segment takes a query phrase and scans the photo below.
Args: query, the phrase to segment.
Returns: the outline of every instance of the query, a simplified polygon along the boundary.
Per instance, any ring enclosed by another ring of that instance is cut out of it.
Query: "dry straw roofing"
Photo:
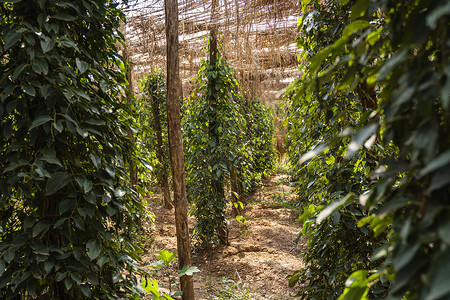
[[[294,41],[297,36],[297,21],[301,11],[300,6],[296,1],[270,0],[244,1],[240,0],[179,0],[180,74],[183,80],[184,95],[192,89],[193,85],[191,80],[197,73],[200,66],[200,58],[206,58],[206,53],[201,50],[206,44],[206,38],[212,25],[216,23],[229,65],[234,68],[236,76],[244,90],[252,92],[261,97],[265,101],[271,101],[280,97],[282,91],[298,72],[297,56],[299,52]],[[133,70],[133,76],[134,80],[138,79],[153,70],[165,68],[165,45],[164,0],[145,0],[147,1],[130,2],[124,10],[127,16],[126,37],[127,41],[129,58],[134,63]]]

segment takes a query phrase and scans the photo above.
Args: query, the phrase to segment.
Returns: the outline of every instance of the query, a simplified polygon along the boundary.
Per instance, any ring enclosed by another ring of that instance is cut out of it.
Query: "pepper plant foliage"
[[[165,81],[165,77],[163,71],[155,71],[142,78],[139,84],[142,96],[137,99],[134,104],[136,111],[136,121],[137,125],[140,129],[137,136],[139,157],[144,164],[151,173],[160,183],[163,177],[170,177],[170,161],[168,139],[167,114],[166,101],[167,87]],[[161,149],[163,153],[162,161],[159,161],[157,152],[160,145],[158,143],[157,131],[161,132]],[[143,177],[142,180],[145,180],[149,174],[142,172]],[[153,110],[159,112],[155,119]]]
[[[240,173],[239,176],[243,191],[242,196],[253,191],[262,178],[268,176],[275,166],[276,158],[276,151],[274,146],[275,140],[274,117],[270,109],[264,106],[258,98],[250,96],[251,97],[240,97],[239,103],[247,124],[244,129],[245,142],[250,150],[249,157],[246,157],[250,173]]]
[[[124,17],[114,1],[46,1],[16,0],[0,2],[0,203],[0,299],[116,299],[120,296],[135,293],[137,250],[128,237],[133,225],[134,215],[141,207],[126,184],[128,180],[124,166],[124,158],[131,147],[126,132],[126,127],[119,114],[127,111],[127,106],[122,104],[120,87],[126,84],[123,74],[117,71],[122,59],[117,53],[116,43],[123,43],[123,37],[117,30]]]
[[[198,221],[193,235],[200,246],[205,246],[219,243],[219,234],[226,230],[225,217],[225,211],[228,201],[224,192],[226,186],[230,186],[230,175],[233,171],[237,176],[241,192],[240,197],[250,190],[252,183],[265,174],[273,167],[274,161],[272,118],[268,109],[263,107],[256,98],[250,101],[243,98],[239,91],[239,85],[234,76],[233,70],[227,65],[226,61],[218,51],[215,65],[211,65],[209,61],[203,61],[196,80],[196,90],[183,102],[183,122],[186,159],[188,195],[194,204],[194,214]],[[211,82],[216,83],[213,89]]]
[[[376,99],[370,97],[367,86],[357,83],[353,90],[335,88],[340,81],[345,80],[345,72],[341,69],[332,70],[326,80],[316,81],[315,73],[309,73],[311,65],[304,69],[303,77],[295,82],[288,90],[285,97],[288,101],[288,150],[294,178],[297,183],[298,196],[304,209],[302,234],[308,236],[308,251],[303,255],[306,267],[294,273],[289,283],[292,287],[299,281],[304,283],[298,295],[303,298],[336,299],[344,290],[346,278],[354,271],[360,268],[371,269],[377,265],[366,258],[381,244],[382,239],[376,238],[367,226],[358,227],[358,222],[369,214],[360,204],[351,204],[351,199],[367,190],[372,184],[369,175],[377,163],[377,159],[386,153],[376,143],[377,135],[372,133],[371,147],[353,150],[355,156],[346,151],[352,139],[344,134],[337,138],[336,133],[342,132],[346,129],[374,122],[367,117],[376,105]],[[341,6],[337,1],[322,1],[320,5],[303,8],[310,13],[305,13],[298,23],[302,34],[298,41],[299,46],[304,50],[301,58],[306,61],[311,60],[321,49],[330,45],[336,35],[341,35],[345,28],[349,23],[349,6]],[[341,209],[334,212],[330,218],[316,224],[320,211],[329,204],[341,200]],[[309,151],[323,151],[324,152],[300,164]],[[322,62],[324,70],[331,67],[335,60],[331,58]],[[310,89],[305,94],[304,85],[308,80],[312,80]],[[385,289],[378,287],[377,292],[382,293]],[[373,293],[372,297],[379,298],[379,294]]]
[[[367,224],[375,236],[386,239],[381,247],[372,252],[370,264],[379,264],[375,269],[355,265],[355,272],[347,279],[341,299],[385,298],[381,295],[375,296],[380,283],[390,283],[388,299],[444,299],[450,297],[450,289],[446,283],[449,275],[448,261],[450,257],[449,226],[450,159],[449,150],[450,133],[448,128],[450,96],[450,72],[449,38],[450,7],[448,1],[391,1],[342,0],[338,1],[302,1],[307,12],[300,25],[307,36],[303,42],[308,64],[304,69],[302,81],[296,82],[292,90],[292,110],[296,112],[308,104],[311,99],[324,105],[331,99],[351,103],[344,98],[360,93],[360,87],[367,95],[375,95],[375,105],[362,104],[368,109],[360,115],[357,122],[349,122],[351,118],[339,117],[339,121],[347,120],[348,129],[328,137],[319,131],[307,146],[292,144],[293,150],[305,153],[301,162],[313,157],[305,166],[297,165],[299,171],[303,168],[320,169],[315,163],[327,155],[350,135],[341,163],[350,166],[350,171],[354,172],[352,161],[367,161],[369,182],[361,191],[342,197],[317,215],[316,224],[331,216],[332,220],[347,205],[361,206],[369,215],[358,221],[358,225],[362,230]],[[291,125],[295,134],[303,124],[294,118]],[[311,110],[307,118],[317,118],[324,112]],[[310,242],[323,244],[327,241],[320,238]],[[293,285],[299,278],[296,274],[290,278]],[[323,124],[329,127],[332,122],[332,117]],[[329,12],[340,16],[333,19]],[[351,198],[359,200],[351,205]],[[346,181],[353,176],[349,174],[345,177]]]
[[[196,82],[198,87],[197,96],[194,92],[184,105],[184,111],[185,115],[183,120],[185,137],[188,193],[195,206],[194,214],[197,219],[194,235],[201,245],[207,245],[211,243],[219,243],[219,233],[226,230],[225,217],[225,211],[227,204],[227,199],[222,191],[227,184],[231,171],[242,169],[244,160],[242,155],[246,150],[241,141],[243,140],[242,129],[245,125],[245,120],[239,112],[239,107],[236,102],[238,95],[238,83],[233,77],[232,71],[218,53],[215,65],[210,65],[208,61],[203,61]],[[212,80],[216,82],[215,86],[217,94],[212,95],[215,99],[215,106],[211,105],[210,98],[213,91],[207,82]],[[212,129],[210,124],[214,124]]]

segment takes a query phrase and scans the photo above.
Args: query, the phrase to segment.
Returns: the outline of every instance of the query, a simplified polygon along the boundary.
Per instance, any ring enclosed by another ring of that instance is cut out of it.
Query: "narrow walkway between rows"
[[[200,272],[194,275],[194,284],[197,299],[287,299],[290,294],[294,294],[295,290],[290,289],[286,277],[302,266],[302,261],[299,255],[305,250],[306,240],[303,236],[297,244],[295,241],[300,230],[295,211],[287,208],[290,199],[293,195],[293,189],[289,184],[287,175],[274,175],[263,180],[263,185],[252,195],[248,197],[243,216],[247,222],[246,226],[230,217],[229,232],[230,246],[221,246],[215,249],[198,251],[193,254],[193,265],[199,268]],[[157,251],[161,250],[176,251],[176,242],[173,211],[169,211],[159,207],[149,208],[155,215],[155,241],[143,256],[145,266],[156,260]],[[155,273],[155,279],[167,289],[169,283],[161,270]],[[195,219],[190,218],[190,227],[194,225]],[[172,274],[176,274],[175,266]],[[169,291],[163,288],[161,290]],[[151,266],[148,271],[152,270]]]

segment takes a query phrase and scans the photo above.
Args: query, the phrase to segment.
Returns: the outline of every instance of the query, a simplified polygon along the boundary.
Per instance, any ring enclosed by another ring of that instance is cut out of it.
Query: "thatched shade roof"
[[[206,53],[200,50],[206,45],[206,38],[212,25],[216,22],[229,65],[234,68],[236,76],[244,91],[249,91],[261,97],[264,102],[275,100],[298,73],[298,63],[297,58],[299,51],[296,46],[295,40],[298,35],[297,30],[297,20],[301,13],[299,1],[267,0],[244,1],[240,0],[179,0],[180,75],[183,81],[184,96],[193,88],[192,78],[197,74],[200,67],[200,60],[206,57]],[[128,6],[125,10],[127,17],[126,35],[129,57],[134,64],[133,69],[133,77],[135,81],[154,69],[165,69],[165,43],[164,0],[143,0]],[[215,7],[214,21],[211,17],[211,9]]]

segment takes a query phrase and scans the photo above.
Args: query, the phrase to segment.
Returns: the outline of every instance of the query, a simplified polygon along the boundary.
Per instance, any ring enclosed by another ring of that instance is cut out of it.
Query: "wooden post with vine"
[[[126,96],[127,102],[130,106],[133,102],[133,86],[132,69],[129,60],[130,58],[129,53],[125,39],[125,46],[123,50],[123,55],[125,62],[125,73],[126,79],[128,83],[126,87]],[[137,185],[138,181],[138,169],[136,163],[133,158],[131,153],[129,156],[130,181],[133,186]],[[127,129],[127,133],[132,144],[135,145],[135,138],[132,130],[129,126]],[[126,26],[125,24],[124,29],[126,33]]]
[[[217,69],[217,60],[218,52],[216,11],[217,0],[212,0],[211,15],[211,25],[209,45],[209,56],[210,66]],[[209,90],[211,91],[209,95],[208,100],[213,112],[217,115],[218,96],[218,92],[216,88],[216,79],[210,78],[208,82]],[[221,216],[219,221],[218,236],[219,242],[225,245],[229,245],[228,236],[228,229],[225,221],[225,217]],[[220,137],[215,130],[218,126],[217,120],[219,116],[214,115],[209,124],[209,136],[210,140],[215,140],[218,145],[220,145]],[[220,178],[212,181],[213,188],[216,194],[217,199],[225,199],[225,195],[224,182]]]
[[[166,156],[164,152],[164,147],[162,135],[161,114],[160,108],[160,103],[158,100],[151,96],[151,106],[153,118],[153,122],[155,127],[156,139],[156,150],[157,158],[160,163],[162,167],[160,174],[158,179],[162,189],[163,193],[163,207],[167,209],[172,209],[173,207],[171,200],[170,194],[169,183],[168,168],[166,164]]]

